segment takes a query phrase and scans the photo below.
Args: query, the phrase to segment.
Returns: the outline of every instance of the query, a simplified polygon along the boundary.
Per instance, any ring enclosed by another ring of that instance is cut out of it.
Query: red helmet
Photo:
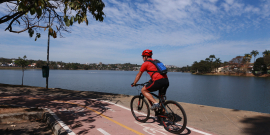
[[[151,58],[152,54],[152,50],[147,49],[142,52],[142,56],[150,56]]]

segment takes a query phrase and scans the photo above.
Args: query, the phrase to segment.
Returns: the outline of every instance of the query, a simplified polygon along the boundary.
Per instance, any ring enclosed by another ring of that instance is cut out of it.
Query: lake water
[[[170,85],[167,91],[167,99],[183,102],[204,105],[227,108],[242,110],[246,110],[266,113],[270,113],[270,78],[247,77],[225,76],[216,76],[194,75],[189,73],[169,72],[168,74]],[[50,70],[49,83],[49,88],[60,88],[73,90],[90,91],[106,92],[119,94],[134,95],[138,94],[136,88],[129,86],[133,82],[138,71],[128,71],[84,70]],[[24,85],[46,87],[46,79],[42,77],[42,70],[25,70]],[[20,70],[0,70],[0,83],[21,85],[22,71]],[[138,83],[142,83],[148,81],[150,78],[148,74],[144,73]]]

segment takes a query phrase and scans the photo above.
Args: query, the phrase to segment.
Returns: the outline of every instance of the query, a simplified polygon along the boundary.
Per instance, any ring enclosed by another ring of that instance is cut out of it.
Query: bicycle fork
[[[138,103],[138,110],[140,111],[142,109],[143,105],[142,99],[143,101],[144,97],[144,96],[141,92],[140,97]]]

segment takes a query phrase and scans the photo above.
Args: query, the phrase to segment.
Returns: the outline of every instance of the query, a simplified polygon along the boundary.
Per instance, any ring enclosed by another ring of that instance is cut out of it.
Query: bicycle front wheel
[[[161,121],[163,125],[166,130],[172,133],[178,134],[183,132],[185,130],[187,123],[187,117],[185,112],[181,105],[174,101],[167,101],[164,103],[165,109],[165,114],[162,118],[161,116]]]
[[[131,101],[130,105],[131,111],[135,119],[140,122],[145,122],[149,119],[150,111],[149,106],[145,99],[140,97],[141,96],[134,96]]]

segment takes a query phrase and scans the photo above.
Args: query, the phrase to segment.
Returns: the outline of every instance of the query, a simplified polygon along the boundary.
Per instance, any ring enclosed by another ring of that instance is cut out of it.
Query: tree
[[[254,68],[253,73],[254,75],[255,73],[255,71],[261,71],[264,75],[267,71],[267,67],[264,61],[264,58],[260,57],[262,58],[258,58],[254,64],[253,70]]]
[[[196,61],[195,60],[192,66],[191,65],[192,73],[194,73],[198,71],[198,62]]]
[[[255,59],[258,54],[259,56],[259,52],[257,50],[253,50],[250,54],[252,55],[250,56],[254,56],[254,62],[255,64]]]
[[[211,72],[214,67],[213,66],[213,59],[215,59],[215,55],[211,55],[209,56],[211,65]]]
[[[214,65],[215,69],[217,69],[219,66],[220,68],[221,62],[220,58],[217,58],[214,63],[216,63]],[[216,70],[216,71],[217,71],[218,70]]]
[[[263,56],[267,56],[270,55],[270,50],[266,50],[263,52]]]
[[[39,68],[43,68],[41,67],[46,65],[46,62],[41,60],[38,60],[36,63],[36,67]]]
[[[251,58],[252,58],[252,55],[247,53],[248,54],[245,54],[243,58],[244,62],[249,63]]]
[[[27,58],[25,54],[23,58],[18,57],[18,58],[15,62],[15,64],[22,67],[22,74],[23,72],[22,77],[22,86],[23,84],[24,72],[25,68],[28,64],[28,63],[25,59]]]
[[[15,33],[20,33],[28,30],[29,36],[32,37],[36,31],[36,36],[35,41],[42,35],[38,32],[39,28],[43,28],[44,32],[49,27],[49,33],[52,37],[56,38],[58,32],[62,37],[61,31],[69,32],[67,28],[72,25],[76,22],[80,23],[85,22],[88,26],[87,10],[97,21],[103,21],[105,15],[103,11],[105,5],[102,0],[59,0],[61,1],[56,0],[52,1],[46,0],[17,0],[17,2],[13,0],[2,0],[0,4],[6,3],[9,9],[8,14],[0,18],[0,24],[5,23],[9,23],[5,30]],[[20,30],[13,30],[13,26],[24,27]],[[49,19],[51,19],[51,24],[48,25]],[[55,27],[51,27],[53,23]]]
[[[264,62],[268,68],[270,65],[270,55],[268,55],[263,57],[264,58]]]
[[[211,60],[212,63],[214,58],[215,60],[215,55],[211,55],[209,57]]]
[[[245,66],[245,71],[247,74],[247,68],[248,70],[249,63],[252,57],[252,55],[247,53],[248,54],[245,54],[243,58],[243,61],[245,64],[244,68]]]
[[[230,65],[236,65],[238,69],[237,72],[239,72],[240,65],[241,66],[244,62],[243,58],[245,58],[243,56],[237,56],[230,61],[229,62]]]

